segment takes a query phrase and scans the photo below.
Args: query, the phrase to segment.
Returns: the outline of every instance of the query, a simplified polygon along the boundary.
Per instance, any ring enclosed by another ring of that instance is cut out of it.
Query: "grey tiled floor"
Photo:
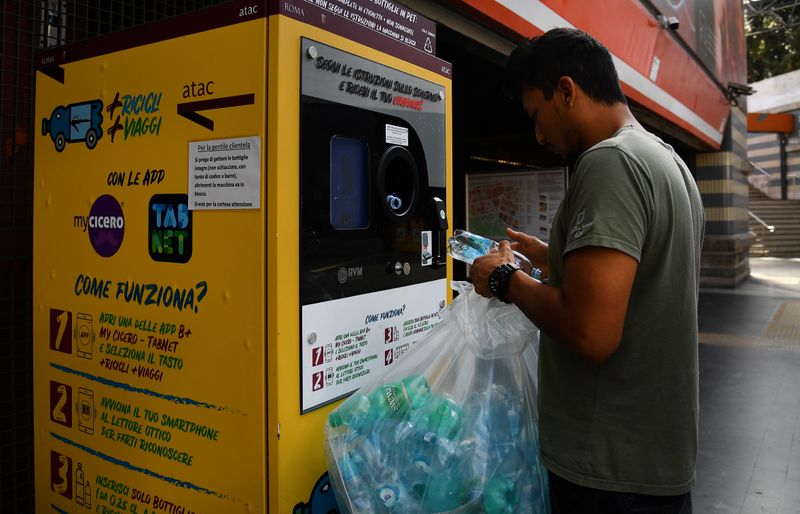
[[[735,290],[702,290],[700,301],[700,425],[697,482],[693,495],[694,513],[747,514],[755,513],[774,514],[800,513],[800,346],[800,341],[765,339],[765,332],[776,311],[785,301],[800,301],[800,260],[751,259],[752,278]]]

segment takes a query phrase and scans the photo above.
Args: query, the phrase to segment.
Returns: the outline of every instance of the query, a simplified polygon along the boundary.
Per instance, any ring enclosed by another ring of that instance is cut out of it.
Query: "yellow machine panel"
[[[36,143],[34,330],[37,512],[164,512],[175,506],[179,512],[260,512],[265,510],[265,313],[264,208],[195,208],[189,201],[219,196],[210,191],[223,189],[234,198],[246,196],[239,183],[248,182],[248,194],[263,199],[265,92],[267,19],[260,18],[61,64],[63,81],[38,73],[36,118],[42,121],[42,133]]]
[[[330,59],[329,65],[342,64],[337,73],[326,70],[333,78],[326,79],[330,88],[337,89],[356,82],[352,77],[342,76],[342,70],[350,66],[355,73],[359,59],[343,57],[341,62],[322,52],[322,48],[330,47],[442,85],[445,127],[450,127],[450,81],[442,76],[343,37],[284,16],[277,16],[270,19],[270,99],[269,120],[270,148],[269,169],[288,171],[269,175],[267,189],[271,192],[268,219],[268,249],[269,275],[268,321],[268,357],[271,387],[268,392],[270,477],[270,507],[273,512],[292,512],[298,501],[305,501],[313,508],[314,491],[310,488],[327,469],[323,448],[323,428],[328,414],[339,402],[303,414],[305,399],[299,392],[297,371],[303,367],[297,345],[307,345],[308,330],[304,330],[297,309],[302,300],[298,285],[305,280],[297,271],[303,228],[297,216],[283,215],[300,211],[301,181],[297,170],[301,168],[301,106],[301,78],[307,79],[300,69],[310,47],[317,47],[316,59]],[[361,321],[360,326],[354,323],[350,332],[366,331],[364,317],[373,312],[366,306],[348,303],[346,299],[314,303],[324,309],[332,307],[334,316],[351,316]],[[442,134],[446,181],[441,188],[451,192],[450,129]],[[380,94],[385,88],[372,86],[360,91],[370,97],[375,93],[378,99],[369,102],[380,103]],[[443,282],[437,290],[441,299],[450,298]],[[451,212],[451,199],[448,193],[446,208],[448,220]],[[403,294],[396,288],[386,289],[389,296]],[[384,332],[380,331],[380,344],[384,345]],[[380,364],[384,363],[384,352],[380,351]],[[406,321],[415,319],[411,315],[403,317]],[[303,376],[310,383],[314,378]],[[355,126],[351,134],[359,133]],[[404,242],[399,238],[397,248]],[[346,335],[346,328],[338,332]]]
[[[326,476],[323,429],[328,412],[366,380],[394,362],[428,330],[419,322],[446,305],[450,272],[444,250],[451,210],[450,72],[412,63],[403,50],[436,64],[429,41],[403,41],[399,20],[388,36],[366,18],[354,22],[360,3],[292,1],[269,13],[267,2],[236,2],[41,54],[37,76],[34,221],[34,387],[36,512],[71,513],[326,513],[336,506]],[[398,10],[384,14],[408,21],[414,13]],[[387,51],[364,36],[389,40]],[[432,23],[422,26],[432,36]]]

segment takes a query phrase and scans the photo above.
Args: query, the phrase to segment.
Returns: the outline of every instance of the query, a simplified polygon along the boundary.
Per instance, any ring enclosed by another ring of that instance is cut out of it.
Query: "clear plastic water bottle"
[[[517,482],[509,477],[494,477],[485,485],[483,496],[483,507],[486,514],[512,514],[516,513],[519,502],[519,495],[517,489]]]
[[[393,514],[402,514],[416,512],[416,505],[419,503],[411,496],[397,473],[385,467],[375,482],[374,492],[380,502],[387,511]]]
[[[432,474],[425,490],[424,497],[422,503],[422,512],[446,512],[456,509],[469,501],[468,493],[470,491],[468,478],[462,474],[462,470],[457,467],[453,467],[448,469]]]
[[[525,422],[522,416],[522,399],[519,394],[500,385],[495,384],[490,391],[489,408],[489,415],[492,428],[492,433],[499,437],[505,442],[513,442],[518,440]]]
[[[459,435],[462,425],[463,414],[461,408],[456,402],[449,398],[438,395],[433,395],[421,413],[424,421],[420,420],[426,427],[440,438],[451,440],[455,438]]]
[[[488,414],[488,407],[489,395],[485,392],[474,395],[465,402],[464,409],[464,431],[461,443],[465,448],[470,448],[469,457],[466,465],[471,476],[477,479],[482,483],[486,481],[493,470],[487,469],[489,464],[488,453],[491,436],[490,420]]]
[[[467,461],[464,455],[472,449],[462,444],[461,440],[453,440],[438,436],[435,432],[428,430],[428,423],[424,421],[415,426],[411,421],[403,423],[413,428],[409,430],[399,430],[397,440],[398,453],[400,457],[392,467],[400,470],[400,474],[408,490],[418,499],[422,498],[430,480],[443,471],[455,468],[464,468]]]
[[[464,230],[456,229],[453,234],[449,239],[448,253],[455,259],[471,265],[475,259],[493,251],[498,248],[498,243],[495,241]]]
[[[371,421],[376,421],[388,418],[402,418],[409,408],[414,409],[422,408],[427,402],[431,394],[428,384],[424,376],[418,375],[411,375],[399,381],[384,384],[375,389],[369,396]]]
[[[401,470],[401,475],[409,491],[419,500],[423,497],[427,484],[430,479],[433,460],[436,454],[436,435],[432,432],[421,430],[415,430],[405,436],[402,443],[402,452],[405,458]]]
[[[351,396],[336,409],[329,414],[328,420],[330,427],[346,427],[364,436],[368,428],[368,419],[370,411],[370,403],[369,398],[365,395],[358,392]]]
[[[373,474],[374,462],[370,462],[370,457],[374,457],[375,453],[374,449],[369,441],[362,437],[355,437],[346,445],[346,449],[336,459],[336,472],[347,492],[346,505],[349,511],[355,513],[363,513],[378,512],[373,492],[368,480]]]
[[[497,241],[464,230],[456,229],[448,241],[448,254],[455,259],[466,263],[472,265],[475,259],[491,252],[496,251],[499,246]],[[515,264],[521,268],[524,272],[530,275],[537,280],[541,280],[541,272],[538,268],[534,268],[530,260],[519,252],[513,251],[515,259]]]

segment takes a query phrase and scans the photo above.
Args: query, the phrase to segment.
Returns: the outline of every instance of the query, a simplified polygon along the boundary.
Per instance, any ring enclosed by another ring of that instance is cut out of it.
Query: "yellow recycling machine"
[[[449,298],[445,245],[451,208],[451,86],[449,65],[435,57],[435,24],[394,2],[367,0],[262,0],[227,4],[42,53],[37,60],[36,115],[40,128],[35,145],[34,322],[36,512],[71,513],[326,513],[332,499],[323,452],[323,427],[327,415],[342,399],[397,360],[434,325]]]

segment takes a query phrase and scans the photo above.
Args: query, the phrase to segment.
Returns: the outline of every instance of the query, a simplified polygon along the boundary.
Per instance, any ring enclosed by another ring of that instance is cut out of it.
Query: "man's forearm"
[[[608,342],[597,340],[597,331],[592,329],[582,315],[578,306],[570,304],[562,289],[543,284],[524,274],[518,272],[513,274],[506,298],[511,301],[541,330],[560,343],[565,345],[576,355],[596,363],[602,362],[610,355]]]

